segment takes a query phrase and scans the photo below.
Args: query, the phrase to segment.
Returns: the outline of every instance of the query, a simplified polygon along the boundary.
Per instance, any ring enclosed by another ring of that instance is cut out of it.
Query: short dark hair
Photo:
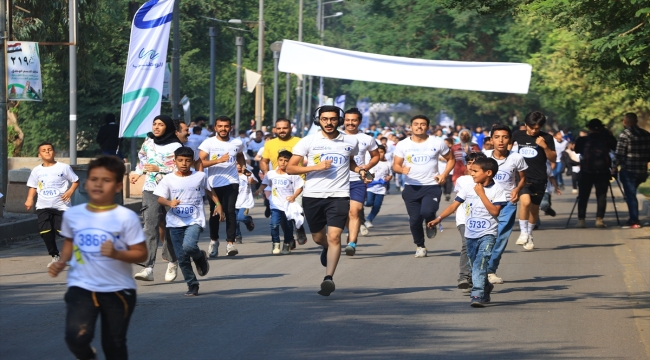
[[[378,145],[377,148],[377,150],[384,150],[382,151],[386,152],[386,147],[383,145]]]
[[[488,171],[488,170],[492,171],[492,178],[498,171],[498,164],[496,160],[491,158],[483,157],[479,158],[478,158],[474,161],[474,165],[476,165],[480,167],[483,171]]]
[[[283,150],[278,153],[278,158],[283,158],[290,159],[293,155],[290,151],[286,150]]]
[[[291,126],[291,121],[285,118],[278,118],[275,123],[276,125],[276,127],[279,122],[287,122],[290,128]]]
[[[37,147],[37,152],[39,151],[41,146],[43,146],[48,145],[52,147],[53,151],[55,151],[55,149],[52,143],[50,142],[44,142],[40,143]]]
[[[194,151],[192,148],[185,146],[181,146],[174,151],[174,156],[177,157],[190,157],[193,161],[194,159]]]
[[[361,121],[363,117],[362,113],[360,112],[358,108],[354,107],[344,112],[345,115],[349,114],[353,114],[358,116],[359,121]]]
[[[200,135],[202,131],[202,127],[198,126],[194,126],[192,129],[192,133],[198,135]]]
[[[208,118],[204,116],[197,116],[194,120],[195,123],[197,123],[201,121],[207,122],[208,120]]]
[[[240,135],[245,134],[247,134],[247,130],[239,130],[238,134]]]
[[[422,119],[426,121],[428,127],[430,124],[430,119],[424,115],[417,115],[412,118],[411,117],[410,123],[412,124],[415,120],[420,119]]]
[[[124,161],[118,157],[114,155],[104,155],[92,160],[89,162],[87,170],[88,176],[90,176],[91,171],[96,168],[104,168],[108,171],[114,174],[117,183],[123,182],[123,178],[125,174],[126,170]]]
[[[179,119],[174,119],[173,122],[174,126],[176,131],[180,131],[181,129],[181,123],[183,123],[185,122]]]
[[[625,119],[633,124],[637,124],[638,122],[638,118],[636,113],[629,112],[624,115]]]
[[[545,126],[546,121],[546,117],[542,112],[538,111],[534,111],[529,113],[525,116],[524,122],[525,124],[526,125],[530,127],[533,126],[538,125],[541,127]]]
[[[232,124],[232,120],[228,116],[222,115],[218,117],[217,117],[215,122],[222,121],[226,121],[230,123],[231,124]]]
[[[116,118],[114,114],[110,113],[104,116],[104,120],[105,124],[109,124],[109,123],[117,121],[116,120]]]
[[[471,152],[465,155],[465,162],[476,161],[477,159],[486,158],[488,157],[482,152]]]
[[[340,108],[339,108],[335,106],[328,105],[326,106],[321,106],[318,110],[318,117],[320,118],[321,115],[326,112],[333,112],[337,113],[337,115],[340,119]]]
[[[512,131],[510,127],[506,125],[500,124],[494,124],[491,129],[491,131],[490,133],[492,137],[495,131],[505,131],[508,133],[508,137],[512,137]]]

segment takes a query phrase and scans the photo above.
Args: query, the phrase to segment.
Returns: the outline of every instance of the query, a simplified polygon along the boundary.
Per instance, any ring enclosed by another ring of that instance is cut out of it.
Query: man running
[[[339,132],[337,128],[341,122],[342,111],[338,107],[330,106],[324,106],[317,109],[318,117],[315,121],[321,128],[320,132],[304,137],[293,148],[293,155],[287,167],[287,173],[293,175],[307,174],[303,194],[303,206],[306,220],[309,225],[314,242],[323,247],[320,258],[322,264],[326,269],[326,275],[321,285],[321,289],[318,293],[323,296],[329,296],[335,289],[333,278],[341,254],[341,234],[347,222],[350,208],[350,169],[364,177],[367,171],[358,167],[354,160],[354,156],[358,154],[358,142],[356,138]],[[300,165],[306,159],[305,167]]]
[[[345,249],[346,255],[353,256],[356,252],[356,245],[359,233],[364,236],[368,234],[368,228],[364,225],[363,206],[365,201],[367,188],[366,184],[371,182],[372,179],[361,178],[358,173],[350,171],[350,208],[348,224],[349,235],[348,238],[348,243]],[[356,165],[363,169],[369,170],[375,166],[379,160],[378,146],[374,138],[359,131],[359,126],[362,120],[362,115],[358,108],[352,108],[345,112],[344,119],[345,134],[355,137],[358,141],[359,147],[359,152],[354,158]],[[366,153],[369,153],[371,157],[367,165],[365,163]]]
[[[422,258],[427,256],[427,252],[424,235],[423,222],[427,223],[433,220],[436,216],[442,192],[441,187],[445,182],[456,161],[451,151],[444,141],[436,137],[427,135],[426,131],[431,121],[424,115],[417,115],[411,119],[411,126],[412,136],[401,141],[395,146],[393,169],[397,174],[404,174],[402,197],[405,203],[409,217],[410,228],[416,248],[415,258]],[[443,172],[439,173],[438,160],[440,156],[447,160],[447,164]],[[426,234],[429,240],[436,236],[436,227],[427,227]]]
[[[521,233],[516,242],[517,246],[522,244],[525,250],[533,250],[534,248],[532,232],[539,214],[539,208],[545,192],[548,179],[546,172],[546,164],[547,160],[553,164],[556,160],[555,144],[552,135],[539,130],[545,125],[546,119],[545,115],[537,110],[526,115],[525,120],[525,129],[514,132],[512,136],[512,143],[517,145],[518,153],[523,156],[528,167],[525,171],[526,183],[520,192],[521,209],[519,218]]]

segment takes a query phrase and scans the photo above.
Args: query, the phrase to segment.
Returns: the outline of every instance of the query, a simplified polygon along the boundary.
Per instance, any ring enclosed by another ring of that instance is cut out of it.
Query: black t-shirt
[[[525,171],[527,181],[542,182],[547,182],[546,166],[547,158],[545,152],[540,146],[536,144],[536,137],[529,136],[525,131],[518,130],[513,133],[512,137],[513,143],[518,144],[518,151],[524,158],[528,166],[528,167]],[[540,131],[538,135],[539,136],[543,137],[547,145],[551,150],[555,151],[555,146],[553,138],[550,134]]]

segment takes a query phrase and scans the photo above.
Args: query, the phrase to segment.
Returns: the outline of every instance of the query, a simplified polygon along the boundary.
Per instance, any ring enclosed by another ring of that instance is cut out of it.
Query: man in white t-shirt
[[[337,128],[341,123],[343,112],[340,108],[333,106],[323,106],[317,109],[316,125],[320,126],[321,130],[300,140],[293,148],[293,155],[287,167],[287,173],[293,175],[307,174],[303,194],[303,205],[305,216],[315,242],[323,247],[321,254],[321,264],[326,267],[326,275],[321,285],[320,295],[327,296],[336,289],[332,278],[339,260],[341,251],[341,234],[347,222],[350,205],[350,169],[364,177],[367,171],[358,167],[354,160],[354,156],[358,154],[358,140],[354,137],[339,132]]]
[[[562,154],[568,146],[569,142],[563,138],[564,133],[561,131],[557,131],[554,135],[555,150],[557,155],[556,160],[555,168],[553,170],[553,176],[561,190],[564,190],[564,184],[563,180],[562,175],[564,168],[563,164],[561,160]]]
[[[498,234],[488,266],[488,280],[493,284],[503,284],[503,279],[497,276],[496,272],[499,266],[501,257],[504,252],[515,223],[517,204],[519,200],[519,193],[526,183],[525,171],[528,167],[524,158],[521,154],[507,150],[511,137],[511,131],[509,127],[505,125],[494,125],[491,132],[494,148],[494,150],[488,150],[486,154],[488,158],[492,158],[497,162],[499,169],[493,179],[505,190],[507,203],[502,207],[497,219],[498,223]]]
[[[442,193],[441,185],[445,183],[448,175],[455,165],[455,159],[448,146],[440,139],[426,134],[430,121],[425,115],[417,115],[411,119],[411,126],[412,136],[401,141],[397,145],[394,152],[393,169],[396,174],[404,174],[402,197],[405,203],[409,217],[410,228],[414,242],[417,247],[415,257],[420,258],[427,256],[423,226],[423,222],[428,222],[435,219]],[[440,155],[448,161],[444,170],[438,168],[438,159]],[[435,237],[436,233],[435,228],[427,228],[426,233],[429,239]]]
[[[349,234],[348,239],[348,243],[345,249],[346,255],[353,256],[356,252],[356,245],[359,233],[364,236],[368,234],[368,230],[364,223],[363,208],[365,201],[367,188],[366,184],[370,183],[373,179],[362,179],[357,173],[350,171],[350,207],[348,225]],[[362,120],[362,115],[358,108],[351,108],[345,112],[344,121],[345,134],[354,137],[358,140],[359,147],[359,151],[354,159],[356,164],[361,168],[368,170],[372,169],[379,161],[379,154],[376,141],[370,136],[358,130]],[[367,152],[370,156],[370,159],[366,165],[365,161]]]
[[[229,137],[232,125],[231,119],[226,116],[218,116],[215,127],[216,135],[205,140],[199,147],[201,160],[208,177],[208,184],[215,192],[223,207],[226,219],[226,226],[227,256],[237,255],[239,251],[235,248],[236,226],[236,202],[238,194],[239,180],[236,163],[245,168],[244,147],[240,139]],[[209,257],[216,257],[218,253],[219,225],[219,216],[211,216],[209,221],[211,242],[209,246]],[[213,214],[216,204],[210,200],[210,213]]]

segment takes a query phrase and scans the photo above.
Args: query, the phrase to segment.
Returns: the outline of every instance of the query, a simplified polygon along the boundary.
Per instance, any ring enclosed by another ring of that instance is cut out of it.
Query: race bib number
[[[111,259],[101,255],[101,246],[105,241],[109,240],[114,243],[116,248],[118,248],[114,236],[110,233],[100,229],[91,229],[82,230],[75,234],[74,243],[84,256],[90,257],[96,260],[109,260]]]
[[[494,180],[498,182],[505,182],[509,181],[511,176],[510,175],[508,172],[502,171],[498,171],[496,175],[494,176]]]
[[[224,166],[235,163],[236,161],[236,156],[232,154],[228,153],[229,157],[227,161],[222,163],[216,164],[218,166]],[[210,156],[210,160],[216,160],[218,159],[225,154],[227,153],[225,152],[218,152],[216,153],[212,153]]]
[[[467,219],[466,224],[467,228],[472,231],[479,231],[489,229],[490,225],[490,223],[488,220],[479,218],[469,218],[471,219]]]
[[[172,213],[177,216],[183,218],[187,218],[194,217],[198,213],[198,209],[196,206],[192,205],[183,205],[181,204],[171,209]]]
[[[424,164],[428,163],[431,159],[429,155],[415,154],[411,155],[407,155],[406,160],[409,164],[421,165]]]
[[[42,189],[38,195],[43,197],[46,198],[52,198],[60,196],[61,192],[57,189]]]
[[[535,148],[531,147],[520,147],[519,152],[523,157],[528,158],[532,158],[537,156],[538,155],[538,151]]]
[[[320,162],[330,160],[333,162],[331,164],[332,168],[336,168],[341,166],[345,164],[346,160],[347,159],[343,156],[338,154],[322,154],[320,157]]]

